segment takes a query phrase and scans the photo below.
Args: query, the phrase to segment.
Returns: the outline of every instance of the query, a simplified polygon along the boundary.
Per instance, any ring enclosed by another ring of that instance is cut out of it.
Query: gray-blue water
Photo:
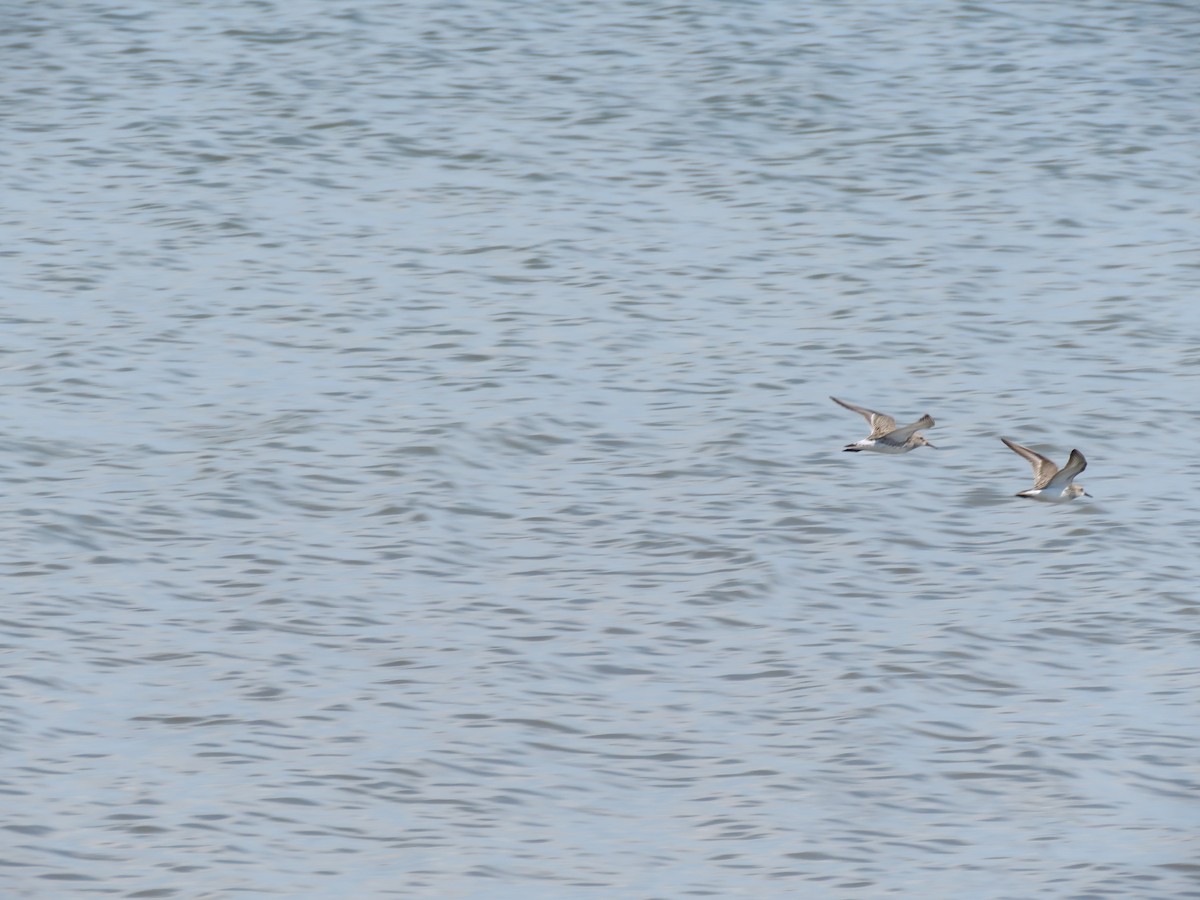
[[[1156,2],[751,2],[692,4],[542,2],[167,2],[11,4],[4,14],[1,467],[5,492],[0,892],[4,897],[841,898],[1200,898],[1200,463],[1200,294],[1200,13],[1193,4]],[[889,457],[840,452],[868,428],[829,394],[910,420],[930,412],[936,449]],[[1001,434],[1062,460],[1081,449],[1089,498],[1059,508],[1015,499],[1033,478]]]

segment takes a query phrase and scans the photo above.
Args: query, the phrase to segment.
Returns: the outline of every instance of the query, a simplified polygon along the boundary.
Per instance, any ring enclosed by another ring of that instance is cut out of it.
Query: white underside
[[[1044,488],[1040,490],[1032,490],[1019,493],[1017,496],[1024,497],[1047,503],[1062,503],[1069,502],[1076,498],[1060,491],[1055,493],[1047,493]]]
[[[899,445],[873,440],[865,439],[854,443],[854,445],[864,451],[895,455],[908,452],[915,448],[915,445]]]

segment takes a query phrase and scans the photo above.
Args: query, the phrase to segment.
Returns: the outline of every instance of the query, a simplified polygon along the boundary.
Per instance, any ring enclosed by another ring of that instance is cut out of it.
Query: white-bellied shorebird
[[[1002,442],[1013,451],[1030,462],[1034,473],[1035,483],[1032,489],[1020,492],[1014,496],[1054,503],[1068,502],[1082,495],[1089,496],[1081,485],[1072,483],[1073,479],[1080,473],[1086,469],[1087,463],[1083,455],[1076,449],[1072,449],[1067,463],[1061,470],[1050,459],[1006,438],[1001,438]]]
[[[843,407],[858,413],[866,418],[872,429],[867,438],[845,446],[844,450],[850,452],[867,451],[890,454],[899,454],[908,452],[919,446],[927,446],[934,448],[922,435],[916,434],[918,429],[934,427],[934,420],[927,414],[915,422],[898,428],[893,417],[851,404],[831,396],[832,400]]]

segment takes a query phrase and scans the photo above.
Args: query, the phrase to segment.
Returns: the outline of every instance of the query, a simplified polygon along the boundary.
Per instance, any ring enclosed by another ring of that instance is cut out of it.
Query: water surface
[[[6,897],[777,897],[1200,897],[1196,703],[1200,465],[1167,449],[1200,441],[1194,406],[1200,360],[1195,188],[1199,14],[1178,3],[992,3],[503,4],[38,4],[7,16],[4,465],[8,591],[3,633],[8,807],[0,856]],[[1089,499],[1058,508],[1015,500],[1032,475],[1001,434],[1063,460],[1074,446],[1086,453]],[[932,413],[934,449],[894,458],[839,452],[867,429],[828,394],[911,419]]]

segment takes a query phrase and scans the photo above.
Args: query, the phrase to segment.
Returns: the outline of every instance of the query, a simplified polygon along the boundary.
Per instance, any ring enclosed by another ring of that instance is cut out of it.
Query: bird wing
[[[1002,442],[1016,453],[1026,459],[1032,465],[1035,481],[1033,490],[1044,489],[1059,471],[1057,465],[1048,458],[1010,440],[1002,437]]]
[[[887,441],[903,444],[919,429],[933,427],[935,423],[931,416],[927,414],[915,422],[901,427],[895,428],[887,435]]]
[[[1061,493],[1071,483],[1074,478],[1086,468],[1087,464],[1086,459],[1077,449],[1073,449],[1065,466],[1050,478],[1043,487],[1051,493]]]
[[[865,408],[851,404],[831,396],[832,400],[843,407],[860,414],[867,420],[872,430],[867,440],[876,439],[889,434],[895,430],[895,421],[893,417]]]

